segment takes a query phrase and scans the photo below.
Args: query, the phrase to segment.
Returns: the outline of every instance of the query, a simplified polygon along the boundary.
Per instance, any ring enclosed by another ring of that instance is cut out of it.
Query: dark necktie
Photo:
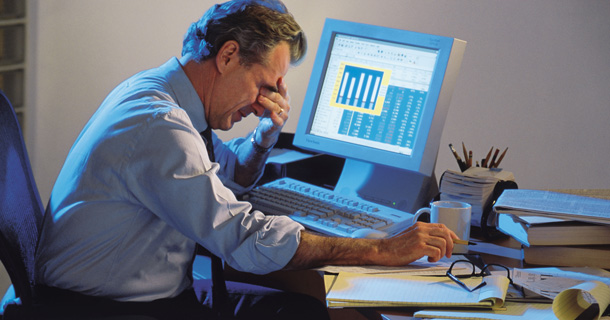
[[[226,285],[224,277],[224,272],[222,260],[198,244],[197,247],[197,251],[203,254],[211,257],[212,281],[212,302],[213,310],[220,316],[223,311],[224,305],[228,299]],[[214,151],[211,128],[208,125],[207,129],[200,133],[205,143],[210,161],[215,162],[215,158]]]
[[[208,154],[208,156],[211,162],[215,162],[214,148],[213,145],[211,128],[212,127],[208,126],[209,127],[200,133],[205,143]]]

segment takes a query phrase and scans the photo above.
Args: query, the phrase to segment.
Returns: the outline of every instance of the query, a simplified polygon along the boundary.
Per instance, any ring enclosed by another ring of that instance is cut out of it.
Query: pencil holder
[[[496,229],[495,216],[493,209],[493,205],[502,192],[507,189],[516,189],[517,185],[512,172],[496,168],[492,169],[479,167],[472,167],[462,172],[458,172],[450,170],[446,170],[440,178],[440,200],[467,202],[472,206],[471,223],[473,227],[480,228],[482,234],[486,240],[491,240],[504,236]]]

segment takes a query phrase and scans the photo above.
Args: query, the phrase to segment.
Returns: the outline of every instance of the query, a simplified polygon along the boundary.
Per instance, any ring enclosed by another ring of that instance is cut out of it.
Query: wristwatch
[[[274,147],[275,143],[269,147],[267,148],[260,146],[255,140],[255,135],[258,129],[258,128],[259,127],[255,128],[251,136],[251,141],[253,149],[258,153],[260,153],[262,154],[270,152],[270,150]]]

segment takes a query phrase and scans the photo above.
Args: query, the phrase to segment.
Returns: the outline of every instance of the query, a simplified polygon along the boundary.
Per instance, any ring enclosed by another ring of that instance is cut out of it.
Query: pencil
[[[457,152],[451,143],[450,142],[449,146],[454,156],[458,162],[461,162],[461,159]]]
[[[466,163],[463,161],[462,160],[455,149],[451,143],[450,142],[449,146],[454,156],[457,161],[459,167],[462,172],[466,170],[467,168]]]
[[[462,146],[464,155],[464,157],[465,160],[466,162],[469,157],[467,150],[465,146],[464,142],[462,142]]]
[[[482,161],[482,166],[484,167],[488,167],[488,162],[489,164],[490,157],[494,148],[493,146],[492,146],[483,162]]]
[[[508,147],[507,147],[500,156],[494,166],[496,168],[497,168],[505,155],[508,149]]]
[[[492,158],[491,162],[488,166],[488,168],[493,168],[495,167],[495,163],[499,152],[499,149],[496,149]]]
[[[463,244],[472,245],[476,245],[476,243],[474,242],[469,241],[465,240],[457,239],[453,239],[453,243],[456,244]]]

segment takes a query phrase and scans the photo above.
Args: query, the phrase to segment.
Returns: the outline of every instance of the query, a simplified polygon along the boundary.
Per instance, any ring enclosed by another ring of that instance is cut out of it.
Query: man
[[[235,196],[251,189],[261,175],[267,157],[289,115],[290,107],[287,86],[283,79],[291,65],[297,64],[305,55],[306,41],[302,30],[279,0],[239,0],[211,7],[199,21],[193,24],[185,36],[182,57],[171,59],[160,67],[142,72],[125,81],[111,92],[77,138],[58,177],[49,202],[37,254],[36,273],[41,292],[62,293],[67,292],[125,302],[178,301],[192,292],[191,266],[196,243],[201,245],[237,270],[261,274],[282,269],[301,269],[327,264],[352,264],[405,265],[425,255],[432,261],[450,255],[456,235],[442,225],[419,223],[396,238],[382,240],[330,238],[310,234],[299,224],[284,216],[267,216],[251,209],[250,203],[237,201]],[[210,129],[230,130],[233,124],[251,113],[261,118],[258,125],[248,137],[224,143],[212,135],[213,152],[208,153],[200,133]]]

